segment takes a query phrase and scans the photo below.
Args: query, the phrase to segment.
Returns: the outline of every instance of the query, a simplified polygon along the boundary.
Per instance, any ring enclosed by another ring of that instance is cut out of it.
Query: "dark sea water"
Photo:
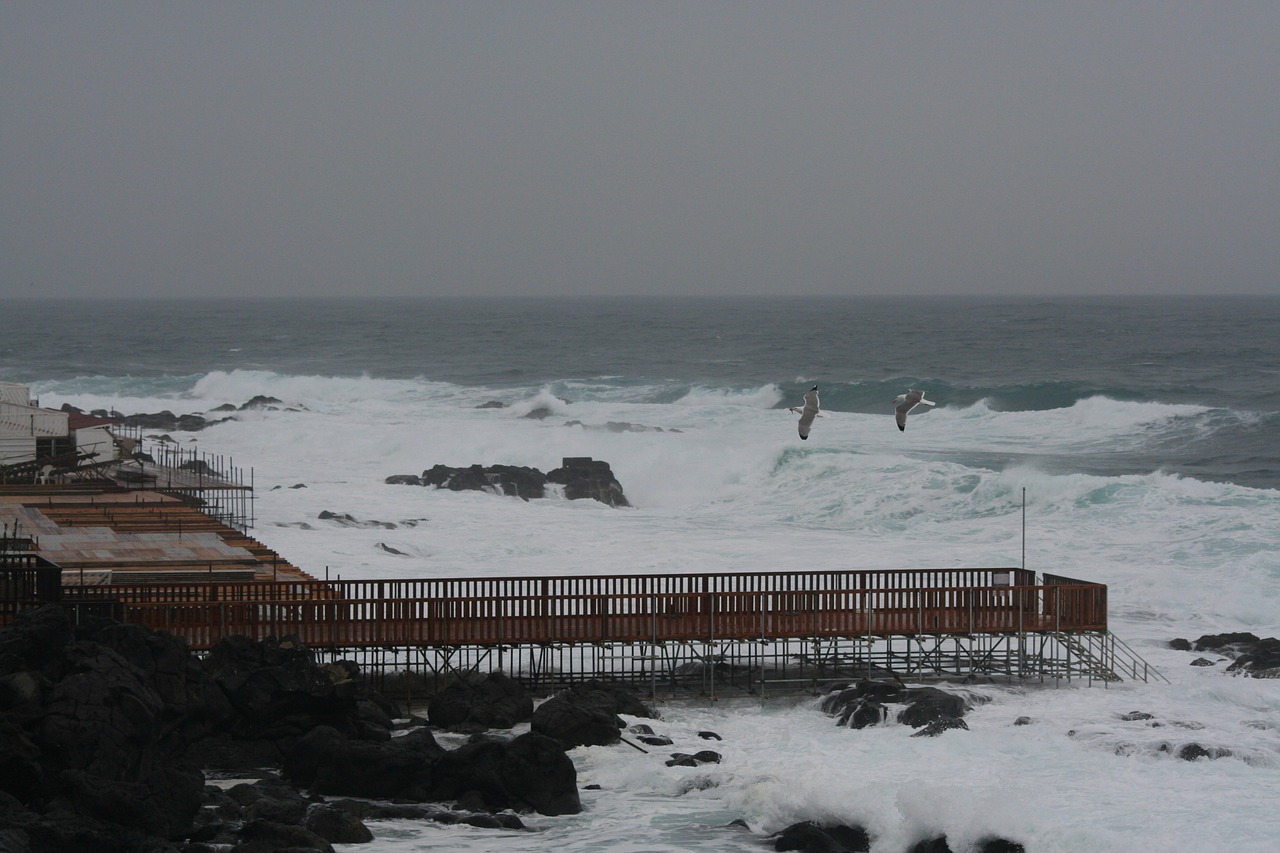
[[[11,301],[3,306],[5,335],[0,343],[0,378],[68,391],[84,386],[75,380],[126,380],[161,393],[212,371],[257,371],[321,377],[417,378],[492,389],[595,381],[635,388],[656,403],[675,401],[695,387],[743,389],[775,384],[792,403],[810,383],[820,383],[825,410],[882,413],[887,401],[907,387],[925,387],[931,398],[953,407],[981,404],[995,413],[1065,409],[1091,399],[1198,407],[1141,447],[1071,459],[1042,459],[1048,467],[1108,474],[1159,470],[1265,488],[1280,488],[1280,298],[1116,298],[1083,299],[706,299],[200,300],[87,302]],[[971,450],[966,462],[1001,465],[1014,460]]]

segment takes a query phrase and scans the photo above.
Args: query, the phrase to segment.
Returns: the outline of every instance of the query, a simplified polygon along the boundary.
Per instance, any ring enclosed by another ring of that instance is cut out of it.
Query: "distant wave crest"
[[[784,401],[782,392],[776,384],[768,384],[755,388],[742,388],[693,386],[681,397],[674,401],[676,405],[699,406],[711,404],[729,404],[752,408],[769,409]]]

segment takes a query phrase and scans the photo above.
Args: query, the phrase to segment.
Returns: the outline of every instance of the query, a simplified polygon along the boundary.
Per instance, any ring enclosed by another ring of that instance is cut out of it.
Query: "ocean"
[[[971,730],[912,740],[907,726],[839,729],[809,695],[658,702],[655,729],[687,753],[708,747],[695,733],[716,730],[721,764],[667,768],[662,749],[643,754],[627,747],[574,749],[586,811],[572,817],[528,817],[531,833],[391,821],[374,823],[375,843],[341,849],[373,851],[756,851],[773,849],[767,835],[799,820],[865,824],[877,853],[896,853],[943,833],[958,853],[992,834],[1018,841],[1034,853],[1157,850],[1167,853],[1272,853],[1280,842],[1280,681],[1234,677],[1167,643],[1231,630],[1280,637],[1280,298],[726,299],[9,301],[1,307],[0,380],[28,383],[43,406],[225,416],[211,410],[266,394],[283,402],[174,439],[254,469],[256,536],[312,575],[350,578],[1019,566],[1108,584],[1111,629],[1172,683],[955,685],[985,700],[966,717]],[[533,500],[387,485],[384,478],[441,465],[510,464],[552,470],[568,455],[608,461],[633,507],[619,510],[593,501]],[[817,383],[824,413],[803,442],[788,408]],[[895,428],[890,400],[912,386],[937,403]],[[324,510],[393,525],[343,526],[317,518]],[[1181,761],[1176,748],[1195,741],[1222,756]]]

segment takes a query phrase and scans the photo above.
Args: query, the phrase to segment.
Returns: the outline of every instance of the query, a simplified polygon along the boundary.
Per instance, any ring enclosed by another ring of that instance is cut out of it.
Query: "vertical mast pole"
[[[1025,572],[1026,564],[1026,486],[1022,487],[1022,568]]]

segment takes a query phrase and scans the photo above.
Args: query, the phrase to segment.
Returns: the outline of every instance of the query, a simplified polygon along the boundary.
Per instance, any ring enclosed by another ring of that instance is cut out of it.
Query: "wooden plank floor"
[[[96,488],[87,488],[84,484],[16,487],[11,485],[0,495],[0,522],[35,538],[38,552],[68,572],[68,582],[75,584],[77,571],[111,572],[159,580],[165,573],[188,580],[197,573],[218,573],[219,578],[243,577],[248,570],[256,580],[315,579],[262,543],[173,496],[149,490],[128,490],[100,482]]]

